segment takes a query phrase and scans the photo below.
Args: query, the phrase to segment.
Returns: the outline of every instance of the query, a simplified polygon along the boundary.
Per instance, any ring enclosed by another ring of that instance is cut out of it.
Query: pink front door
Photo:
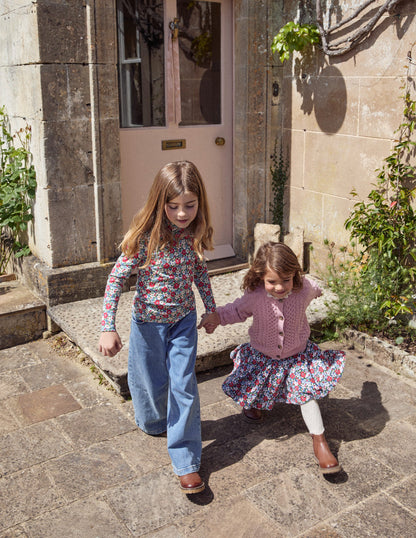
[[[120,134],[121,158],[121,179],[123,226],[126,231],[133,216],[145,201],[151,184],[158,169],[168,162],[188,159],[196,164],[206,184],[214,229],[215,252],[206,254],[211,259],[233,256],[232,239],[232,224],[233,214],[232,199],[233,175],[232,134],[233,107],[232,94],[233,69],[232,60],[233,30],[232,19],[232,0],[217,0],[213,2],[181,0],[165,0],[164,4],[159,0],[118,0],[118,11],[120,98],[121,129]]]

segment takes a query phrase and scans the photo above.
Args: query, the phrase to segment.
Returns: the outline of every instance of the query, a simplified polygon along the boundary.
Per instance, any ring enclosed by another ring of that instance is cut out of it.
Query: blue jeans
[[[135,411],[135,421],[139,428],[150,435],[156,435],[166,431],[168,450],[175,473],[180,476],[199,470],[202,451],[199,396],[195,372],[195,365],[197,345],[196,311],[193,311],[175,323],[157,323],[137,321],[133,314],[130,337],[128,365],[128,383]]]

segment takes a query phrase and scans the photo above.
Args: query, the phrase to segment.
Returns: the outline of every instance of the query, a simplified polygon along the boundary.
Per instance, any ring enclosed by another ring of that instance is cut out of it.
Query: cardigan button
[[[276,346],[279,348],[277,349],[282,349],[282,346],[280,345]]]

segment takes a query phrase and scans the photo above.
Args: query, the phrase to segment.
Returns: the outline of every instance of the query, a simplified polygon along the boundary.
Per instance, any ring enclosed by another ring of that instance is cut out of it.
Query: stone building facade
[[[400,88],[405,72],[403,67],[416,32],[416,4],[411,0],[403,0],[394,14],[385,14],[374,31],[350,54],[332,60],[319,53],[300,66],[296,58],[282,65],[270,52],[271,39],[284,23],[298,16],[304,3],[296,0],[228,0],[232,4],[233,46],[233,247],[237,257],[248,259],[253,249],[253,233],[256,222],[270,222],[270,158],[276,143],[283,148],[291,167],[285,207],[285,225],[288,232],[300,226],[304,231],[306,242],[313,244],[316,256],[311,265],[318,267],[323,255],[322,242],[326,238],[339,244],[347,239],[343,224],[352,205],[350,192],[354,187],[364,198],[375,178],[375,172],[389,152],[401,115]],[[32,127],[31,149],[38,180],[34,222],[30,232],[30,246],[33,254],[18,268],[27,284],[50,305],[100,295],[123,234],[120,162],[120,140],[116,0],[0,0],[0,104],[5,105],[14,127],[27,123]],[[339,13],[346,13],[358,3],[354,0],[337,2]]]

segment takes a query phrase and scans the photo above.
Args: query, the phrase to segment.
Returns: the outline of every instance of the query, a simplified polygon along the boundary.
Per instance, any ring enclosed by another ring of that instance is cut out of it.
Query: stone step
[[[40,338],[47,327],[46,305],[17,280],[0,281],[0,349],[4,349],[10,347],[26,343],[36,339]]]
[[[134,292],[130,291],[122,294],[119,303],[117,315],[117,329],[123,343],[123,349],[114,357],[103,357],[98,350],[98,346],[103,298],[90,299],[49,307],[48,314],[52,319],[68,336],[75,343],[90,357],[100,371],[123,397],[128,397],[127,374],[128,344],[132,304]],[[251,322],[250,318],[244,323],[240,323],[223,327],[219,326],[212,335],[207,335],[204,330],[199,330],[199,335],[196,366],[198,372],[209,370],[216,367],[231,364],[230,351],[238,345],[249,340],[248,332]],[[220,306],[232,301],[241,296],[241,281],[247,269],[210,277],[216,304]],[[328,298],[326,292],[323,296],[315,301],[308,310],[308,318],[312,327],[319,325],[326,312],[325,302]],[[198,293],[195,292],[198,320],[204,311],[203,305]]]

